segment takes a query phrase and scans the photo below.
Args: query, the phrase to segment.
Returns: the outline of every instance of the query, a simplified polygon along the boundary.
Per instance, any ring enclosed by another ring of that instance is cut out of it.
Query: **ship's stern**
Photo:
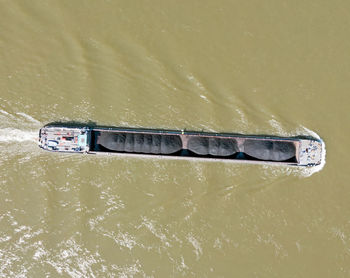
[[[90,129],[85,127],[81,128],[75,128],[60,126],[46,126],[41,128],[39,132],[39,141],[38,143],[39,147],[45,150],[61,152],[73,152],[86,153],[89,151],[90,139]]]

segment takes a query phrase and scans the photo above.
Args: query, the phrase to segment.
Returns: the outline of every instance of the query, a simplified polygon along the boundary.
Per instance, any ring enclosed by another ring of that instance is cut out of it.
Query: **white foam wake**
[[[38,138],[38,131],[41,125],[39,121],[35,119],[31,116],[23,112],[19,112],[7,111],[0,109],[0,143],[4,144],[10,144],[16,142],[36,142]]]
[[[16,113],[16,114],[21,116],[26,119],[30,122],[34,124],[40,124],[40,122],[32,117],[22,112],[20,112]]]
[[[0,129],[0,143],[4,143],[21,142],[29,141],[36,142],[38,137],[38,131],[28,130],[24,130],[9,128],[2,128],[4,129]]]

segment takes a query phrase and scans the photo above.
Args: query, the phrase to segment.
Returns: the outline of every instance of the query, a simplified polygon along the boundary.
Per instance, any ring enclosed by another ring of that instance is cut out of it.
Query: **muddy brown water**
[[[0,1],[0,277],[350,277],[350,195],[348,161],[350,69],[349,3],[345,1],[166,1]],[[66,121],[95,122],[102,125],[282,135],[307,135],[316,133],[326,142],[327,162],[321,170],[224,163],[105,157],[77,155],[61,155],[43,151],[36,146],[37,131],[44,124],[57,120]]]

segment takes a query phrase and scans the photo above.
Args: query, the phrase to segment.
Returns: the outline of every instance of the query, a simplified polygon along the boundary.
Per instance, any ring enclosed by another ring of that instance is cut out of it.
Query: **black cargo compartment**
[[[107,151],[118,152],[133,153],[156,154],[169,155],[178,152],[182,149],[182,141],[179,135],[155,134],[133,133],[122,132],[98,131],[93,131],[93,143],[94,141],[93,150],[96,151]]]

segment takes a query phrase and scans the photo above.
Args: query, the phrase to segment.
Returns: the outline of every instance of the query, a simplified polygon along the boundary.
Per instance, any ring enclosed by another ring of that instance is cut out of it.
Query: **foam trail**
[[[0,143],[4,143],[21,142],[29,141],[36,142],[38,137],[38,133],[37,131],[29,130],[24,130],[8,128],[3,128],[5,129],[0,129]]]
[[[300,128],[301,132],[306,133],[306,134],[311,136],[317,139],[321,140],[320,136],[315,132],[303,126],[300,126]]]
[[[8,120],[12,120],[13,121],[16,117],[13,115],[9,113],[8,112],[1,109],[0,110],[0,114],[1,112],[0,116],[8,118],[11,118]]]
[[[0,108],[0,113],[4,114],[5,115],[11,115],[9,113],[1,109]]]
[[[273,119],[272,119],[268,121],[270,122],[268,123],[272,126],[271,127],[275,129],[276,133],[282,136],[287,136],[289,135],[288,132],[286,132],[282,126],[277,120]]]
[[[40,124],[40,122],[32,117],[24,113],[20,112],[16,113],[16,114],[21,116],[25,118],[31,122],[36,124]]]

